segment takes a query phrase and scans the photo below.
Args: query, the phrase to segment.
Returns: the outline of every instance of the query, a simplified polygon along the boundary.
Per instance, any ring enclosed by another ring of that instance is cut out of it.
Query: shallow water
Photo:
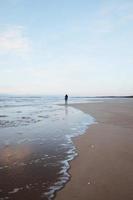
[[[72,142],[71,138],[83,133],[89,124],[93,124],[94,120],[91,116],[87,115],[76,109],[66,106],[58,106],[57,103],[64,103],[60,97],[0,97],[0,200],[10,199],[17,200],[30,200],[43,199],[45,200],[53,198],[56,191],[62,188],[69,179],[69,175],[67,171],[69,167],[68,161],[72,160],[76,155],[76,150]],[[71,99],[70,102],[77,102],[77,99]],[[82,99],[82,101],[86,101],[86,99]]]

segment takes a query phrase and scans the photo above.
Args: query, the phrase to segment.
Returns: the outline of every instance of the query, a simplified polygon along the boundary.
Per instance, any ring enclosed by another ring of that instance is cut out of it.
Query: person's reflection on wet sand
[[[68,105],[65,105],[65,114],[67,117],[68,113]]]

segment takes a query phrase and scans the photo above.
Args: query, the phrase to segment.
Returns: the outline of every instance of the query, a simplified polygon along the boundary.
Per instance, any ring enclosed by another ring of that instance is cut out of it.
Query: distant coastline
[[[46,97],[44,96],[49,97],[54,97],[52,96],[57,97],[61,97],[64,95],[28,95],[24,94],[26,95],[22,94],[24,95],[20,94],[22,95],[18,94],[4,94],[0,93],[0,97],[26,97],[35,98]],[[133,98],[133,95],[130,95],[116,96],[111,95],[107,96],[78,96],[70,95],[71,98]]]
[[[133,96],[91,96],[93,97],[88,96],[84,96],[80,97],[81,96],[76,96],[71,98],[133,98]]]

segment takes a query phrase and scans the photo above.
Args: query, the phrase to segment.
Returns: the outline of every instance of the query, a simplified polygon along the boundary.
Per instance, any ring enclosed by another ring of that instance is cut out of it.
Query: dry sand
[[[72,106],[92,115],[96,120],[99,124],[94,124],[89,127],[85,134],[74,139],[74,144],[76,145],[79,156],[71,162],[71,169],[68,171],[71,175],[71,179],[62,190],[57,193],[56,200],[133,200],[133,99],[128,99],[122,100],[105,100],[104,103],[92,103],[76,104],[72,105]]]

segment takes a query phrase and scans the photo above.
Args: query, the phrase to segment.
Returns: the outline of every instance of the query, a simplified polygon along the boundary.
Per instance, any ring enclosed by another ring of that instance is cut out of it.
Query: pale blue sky
[[[84,95],[133,95],[133,11],[133,0],[43,0],[0,0],[0,93],[23,94],[55,94]]]

